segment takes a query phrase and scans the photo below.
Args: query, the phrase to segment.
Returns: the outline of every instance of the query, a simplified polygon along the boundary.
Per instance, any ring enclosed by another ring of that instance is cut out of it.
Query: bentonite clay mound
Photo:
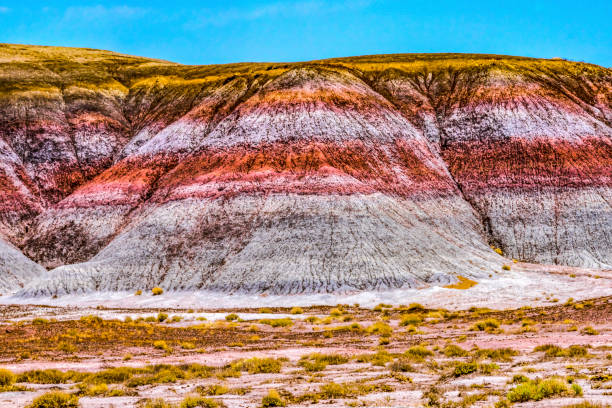
[[[260,293],[302,293],[411,287],[454,283],[459,275],[476,280],[486,278],[510,259],[592,268],[612,268],[612,71],[585,63],[487,55],[440,54],[371,56],[288,64],[272,63],[190,66],[93,50],[5,45],[0,47],[2,65],[0,163],[0,289],[36,296],[81,292],[128,290],[158,286],[172,290],[204,289]],[[506,259],[491,248],[501,248]]]

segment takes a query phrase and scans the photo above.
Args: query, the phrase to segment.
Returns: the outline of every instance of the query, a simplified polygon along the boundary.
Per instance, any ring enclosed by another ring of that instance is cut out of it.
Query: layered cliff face
[[[160,285],[166,289],[285,293],[376,289],[451,283],[460,275],[483,280],[507,261],[490,248],[501,247],[506,255],[525,261],[602,268],[612,268],[612,75],[610,70],[582,63],[479,55],[404,55],[361,57],[291,64],[245,64],[193,67],[99,51],[36,47],[3,46],[0,53],[3,73],[1,103],[3,114],[0,143],[0,229],[9,250],[0,250],[0,257],[14,256],[17,247],[33,260],[29,274],[0,265],[0,275],[19,276],[3,286],[11,290],[25,285],[24,296],[144,288]],[[47,275],[39,264],[52,269]]]

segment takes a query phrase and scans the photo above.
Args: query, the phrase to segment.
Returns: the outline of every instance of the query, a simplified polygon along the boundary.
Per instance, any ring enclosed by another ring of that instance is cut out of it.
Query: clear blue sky
[[[562,57],[612,67],[612,1],[589,0],[585,1],[546,0],[484,1],[301,0],[203,1],[152,0],[144,1],[113,0],[100,2],[0,0],[0,42],[99,48],[130,54],[159,58],[187,64],[203,64],[248,61],[293,61],[368,54],[418,52],[460,52],[491,53],[540,57]]]

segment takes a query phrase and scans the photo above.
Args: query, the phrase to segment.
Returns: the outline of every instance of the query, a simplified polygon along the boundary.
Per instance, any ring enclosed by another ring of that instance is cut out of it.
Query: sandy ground
[[[17,374],[32,370],[49,369],[95,372],[112,367],[145,367],[154,364],[178,365],[197,363],[219,369],[234,362],[255,357],[285,359],[280,373],[243,374],[238,378],[200,378],[157,383],[130,388],[124,384],[110,384],[126,393],[121,396],[80,396],[82,408],[117,408],[140,407],[146,399],[159,398],[177,405],[188,395],[196,394],[198,386],[222,385],[230,389],[247,388],[247,392],[239,395],[230,393],[210,397],[230,408],[261,406],[262,399],[272,388],[279,391],[290,407],[307,406],[343,407],[352,406],[392,407],[423,407],[434,394],[447,407],[491,407],[513,387],[512,378],[519,373],[532,379],[554,377],[570,378],[582,387],[583,396],[559,395],[550,399],[517,403],[513,407],[561,407],[586,400],[612,405],[612,380],[600,382],[592,379],[612,374],[612,272],[570,268],[515,264],[510,271],[504,271],[466,290],[435,287],[374,292],[285,296],[257,296],[195,292],[168,292],[161,295],[122,293],[101,293],[53,298],[0,297],[0,366]],[[0,392],[0,408],[26,407],[35,397],[51,390],[78,393],[77,384],[24,384],[28,391]],[[320,392],[323,386],[332,382],[386,385],[390,388],[352,396],[295,402],[299,396]],[[300,358],[312,353],[339,354],[348,357],[347,363],[327,366],[323,371],[309,372],[300,366]],[[405,350],[419,343],[433,352],[433,356],[412,363],[408,372],[395,372],[392,365],[401,360]],[[589,354],[579,357],[546,357],[534,347],[552,344],[565,348],[574,345],[586,346]],[[472,361],[498,364],[499,368],[485,375],[478,372],[454,378],[451,374],[455,364]],[[406,312],[397,306],[418,303],[432,310],[415,311],[424,320],[414,333],[398,323]],[[508,360],[496,361],[475,357],[478,349],[497,349],[512,348],[517,354]],[[392,359],[380,365],[358,361],[357,356],[381,351],[392,353]],[[474,331],[473,324],[484,319],[495,319],[501,327],[488,331]],[[466,356],[450,357],[440,352],[447,344],[456,344],[469,352]],[[366,329],[375,323],[389,324],[393,333],[387,337]],[[271,328],[260,319],[292,319],[290,327]],[[108,322],[91,328],[80,317],[96,315]],[[172,348],[170,353],[153,348],[154,339],[166,339]],[[74,349],[64,352],[57,346],[61,342],[74,341]],[[352,324],[359,324],[361,329],[326,333]],[[197,344],[195,349],[182,349],[182,337]],[[346,304],[341,315],[334,315],[331,305]],[[289,307],[304,306],[304,314],[290,314]],[[169,319],[162,322],[153,321],[160,311],[168,314]],[[227,313],[237,313],[239,320],[231,323],[226,321]],[[396,306],[392,309],[372,309],[380,303]],[[597,334],[586,334],[586,327],[593,327]],[[271,307],[273,312],[259,312],[260,307]],[[46,319],[42,324],[33,322],[34,317]],[[123,322],[128,317],[141,322]],[[244,341],[255,334],[258,340]]]
[[[0,366],[17,374],[31,370],[50,369],[95,372],[112,367],[144,367],[153,364],[176,365],[198,363],[213,367],[223,367],[233,362],[254,357],[286,359],[280,373],[243,374],[238,378],[203,378],[125,388],[121,384],[109,386],[126,389],[129,394],[121,396],[80,396],[82,408],[119,408],[138,407],[148,398],[161,398],[170,403],[179,404],[186,396],[195,394],[198,386],[222,385],[230,389],[245,388],[249,390],[245,395],[225,394],[211,397],[231,408],[261,406],[261,399],[273,388],[283,395],[298,396],[319,391],[327,383],[385,384],[391,387],[387,392],[375,391],[347,398],[324,398],[315,403],[308,401],[288,403],[289,407],[313,406],[336,407],[359,406],[384,407],[423,407],[433,390],[450,407],[459,406],[491,407],[511,389],[513,376],[520,374],[532,379],[556,376],[571,378],[582,387],[583,397],[560,396],[535,402],[516,403],[513,407],[561,407],[586,400],[612,405],[612,381],[596,382],[594,376],[609,375],[612,379],[612,298],[605,298],[583,303],[514,310],[460,312],[456,318],[435,318],[436,312],[419,312],[425,319],[417,334],[410,334],[398,323],[402,312],[388,313],[353,307],[327,325],[305,321],[306,317],[327,317],[331,309],[313,308],[298,316],[285,313],[251,313],[235,310],[246,320],[218,330],[252,330],[255,324],[262,341],[255,346],[228,347],[224,339],[215,347],[203,352],[179,350],[165,354],[146,347],[130,347],[133,358],[126,362],[123,358],[126,349],[111,345],[97,353],[83,352],[42,354],[24,360],[4,353],[0,358]],[[2,309],[3,327],[11,333],[14,327],[29,331],[31,323],[24,316],[55,316],[58,336],[73,331],[70,319],[92,314],[114,318],[121,315],[122,310],[56,307],[13,306]],[[343,325],[342,316],[351,316],[351,322],[367,327],[376,322],[387,322],[394,331],[384,349],[395,356],[393,361],[380,365],[356,361],[356,356],[380,351],[379,340],[383,337],[366,331],[335,334],[330,338],[320,336],[313,342],[311,333]],[[478,373],[457,377],[448,374],[455,363],[471,361],[477,349],[514,349],[518,353],[507,361],[483,359],[479,363],[496,363],[500,368],[487,375]],[[51,390],[76,391],[75,384],[26,384],[30,391],[0,392],[0,406],[8,408],[26,407],[35,397]],[[307,372],[299,364],[300,358],[313,353],[340,354],[349,358],[349,362],[330,366],[319,372]],[[432,356],[409,364],[413,367],[408,372],[394,372],[391,365],[416,343],[434,351]],[[587,346],[588,356],[548,358],[532,349],[542,344],[554,344],[564,348],[574,345]],[[296,322],[289,328],[272,328],[257,323],[260,318],[274,319],[289,317]],[[488,332],[471,330],[474,322],[493,318],[501,322],[500,328]],[[198,319],[175,322],[152,323],[149,327],[176,329],[201,323]],[[440,352],[448,344],[456,344],[471,354],[464,357],[449,357]],[[210,317],[210,325],[227,314],[215,312],[195,312]],[[151,310],[133,310],[129,313],[132,317],[154,315]],[[461,405],[470,394],[483,397],[467,405]],[[588,325],[597,330],[598,335],[588,335],[581,329]],[[409,377],[409,383],[398,380],[397,373]],[[525,322],[534,327],[534,331],[522,331]],[[54,350],[56,345],[49,343],[47,352]],[[6,336],[5,342],[21,341]],[[177,311],[167,310],[170,315]]]

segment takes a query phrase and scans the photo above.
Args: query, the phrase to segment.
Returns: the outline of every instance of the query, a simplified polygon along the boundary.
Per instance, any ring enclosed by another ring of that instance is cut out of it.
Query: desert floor
[[[473,307],[461,310],[431,309],[416,303],[397,306],[383,304],[368,308],[354,304],[328,306],[219,309],[120,308],[25,305],[0,305],[0,367],[15,375],[0,388],[0,407],[26,407],[35,397],[56,390],[77,395],[82,407],[211,407],[302,406],[503,407],[562,407],[588,402],[600,407],[612,403],[612,297],[562,301],[548,297],[548,305],[504,310]]]

